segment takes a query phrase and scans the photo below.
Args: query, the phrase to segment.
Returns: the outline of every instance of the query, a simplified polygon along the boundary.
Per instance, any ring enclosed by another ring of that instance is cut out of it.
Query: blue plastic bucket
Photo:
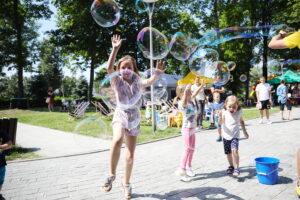
[[[276,158],[268,157],[257,157],[259,158],[255,158],[256,164],[257,176],[260,183],[270,185],[276,184],[278,181],[278,168],[280,160]]]

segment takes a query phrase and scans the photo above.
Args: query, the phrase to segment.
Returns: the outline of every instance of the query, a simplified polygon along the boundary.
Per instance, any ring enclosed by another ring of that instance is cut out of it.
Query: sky
[[[38,40],[42,41],[43,38],[47,38],[46,31],[52,30],[57,28],[56,27],[55,18],[57,13],[57,9],[50,3],[49,2],[50,8],[50,9],[53,13],[50,19],[46,20],[39,20],[38,23],[41,26],[38,32],[40,36],[39,36]],[[64,77],[65,76],[70,76],[70,77],[74,76],[77,78],[83,74],[86,78],[88,81],[89,79],[89,70],[81,72],[82,71],[77,71],[76,74],[75,74],[68,69],[69,68],[64,67],[63,70]],[[7,76],[11,76],[16,73],[16,70],[13,70],[7,71],[6,67],[3,71]],[[24,76],[27,77],[34,75],[34,73],[32,73],[24,72]]]

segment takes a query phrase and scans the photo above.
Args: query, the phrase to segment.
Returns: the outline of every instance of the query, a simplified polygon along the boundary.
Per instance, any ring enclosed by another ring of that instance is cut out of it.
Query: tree
[[[88,96],[88,87],[89,87],[88,83],[85,78],[84,76],[80,76],[76,83],[76,85],[77,86],[73,87],[73,92],[72,90],[73,95],[72,97],[77,100],[86,101]]]
[[[32,63],[36,61],[37,57],[36,58],[37,43],[36,39],[38,36],[37,29],[36,20],[44,18],[50,18],[51,12],[48,7],[48,0],[38,0],[34,1],[28,0],[8,0],[1,2],[0,9],[0,22],[1,26],[0,31],[0,57],[1,65],[8,68],[8,70],[14,68],[17,70],[18,78],[18,97],[24,97],[23,74],[23,70],[30,70]]]
[[[62,72],[63,60],[61,56],[61,52],[60,47],[55,46],[50,40],[44,40],[41,47],[40,54],[40,58],[41,60],[39,66],[39,71],[45,78],[48,85],[48,86],[52,86],[54,89],[59,88],[60,88],[63,76]]]

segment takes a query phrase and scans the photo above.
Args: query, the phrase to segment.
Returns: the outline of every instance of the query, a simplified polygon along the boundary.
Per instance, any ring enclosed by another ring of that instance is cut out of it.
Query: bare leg
[[[284,120],[285,120],[284,116],[283,111],[280,111],[280,113],[283,121]]]
[[[48,103],[48,109],[50,113],[51,111],[51,105],[52,104]]]
[[[291,120],[291,110],[288,110],[288,120]]]
[[[234,163],[234,168],[237,169],[239,168],[239,157],[238,150],[234,149],[233,148],[232,152]]]
[[[260,119],[263,119],[263,110],[260,110]]]
[[[221,138],[222,135],[222,131],[221,128],[218,128],[218,134]]]
[[[230,166],[234,166],[233,163],[233,161],[232,154],[226,154],[228,162]]]
[[[136,145],[136,136],[132,136],[125,134],[125,145],[126,143],[125,150],[125,154],[126,158],[125,169],[124,183],[125,185],[130,183],[130,179],[133,166],[134,156],[135,149]]]
[[[116,175],[116,170],[118,163],[120,155],[120,152],[123,140],[123,128],[121,124],[122,123],[114,123],[113,126],[113,139],[110,151],[110,166],[109,171],[110,169],[110,174]]]
[[[300,148],[298,149],[297,158],[297,167],[298,179],[298,183],[297,183],[299,187],[300,185]]]
[[[267,121],[269,118],[269,110],[267,109],[265,109]]]

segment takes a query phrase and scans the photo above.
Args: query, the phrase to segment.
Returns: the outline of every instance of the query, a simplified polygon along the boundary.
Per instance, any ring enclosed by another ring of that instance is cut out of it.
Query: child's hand
[[[204,88],[206,85],[205,81],[206,80],[202,79],[201,84]]]
[[[281,38],[285,38],[287,35],[287,33],[285,31],[281,30],[280,29],[279,36],[280,34]]]
[[[222,117],[222,110],[217,110],[217,114],[219,118]]]
[[[160,70],[164,72],[166,69],[164,69],[164,62],[162,60],[158,60],[156,63],[156,69]]]
[[[249,133],[248,135],[247,131],[244,131],[244,137],[248,139],[249,137]]]
[[[112,47],[118,49],[121,47],[122,39],[121,40],[120,35],[113,35],[112,39],[111,37]]]

